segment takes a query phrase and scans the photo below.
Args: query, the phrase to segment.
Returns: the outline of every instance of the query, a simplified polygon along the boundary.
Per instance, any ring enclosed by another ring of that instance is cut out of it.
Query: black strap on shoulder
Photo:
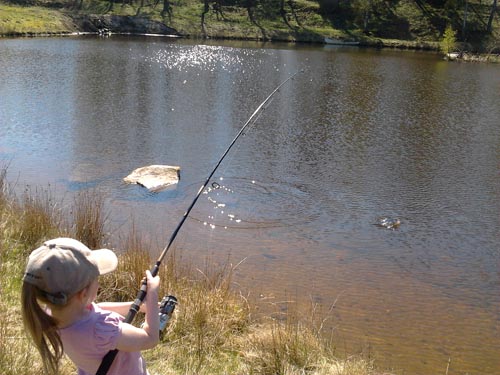
[[[113,362],[113,361],[116,356],[118,352],[118,349],[113,349],[115,350],[111,350],[104,356],[100,366],[99,367],[96,373],[96,375],[106,375]]]
[[[130,323],[133,319],[136,314],[139,310],[142,302],[145,298],[147,289],[147,281],[145,277],[141,284],[141,288],[139,293],[136,299],[131,306],[129,311],[124,321],[126,323]],[[108,372],[118,352],[118,349],[113,349],[108,352],[104,357],[95,375],[106,375]],[[158,261],[155,268],[152,272],[153,276],[157,274],[159,267]]]

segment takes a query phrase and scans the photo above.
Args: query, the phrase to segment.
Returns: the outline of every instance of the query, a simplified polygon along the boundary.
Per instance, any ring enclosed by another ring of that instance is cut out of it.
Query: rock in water
[[[180,167],[176,166],[160,165],[151,165],[136,169],[123,180],[127,183],[138,184],[154,192],[160,191],[171,185],[178,183],[180,176]]]
[[[401,222],[399,218],[394,218],[382,217],[378,219],[378,223],[375,224],[378,226],[383,227],[389,229],[398,229],[401,224]]]

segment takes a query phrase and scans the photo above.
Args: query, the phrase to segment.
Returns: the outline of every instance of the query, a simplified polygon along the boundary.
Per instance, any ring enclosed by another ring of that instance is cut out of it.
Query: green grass
[[[232,274],[236,266],[228,262],[218,267],[208,261],[203,269],[197,269],[176,256],[174,248],[160,268],[161,294],[175,294],[180,301],[173,318],[162,336],[161,343],[154,349],[144,352],[151,374],[164,375],[252,375],[363,375],[374,374],[373,364],[359,355],[340,360],[335,354],[335,344],[321,335],[320,323],[314,311],[300,312],[292,305],[288,306],[286,315],[280,312],[280,319],[267,317],[257,320],[253,318],[254,307],[233,287]],[[73,203],[68,206],[54,200],[49,191],[37,189],[26,191],[21,198],[15,197],[6,180],[6,169],[0,169],[0,289],[4,304],[0,312],[0,374],[5,375],[42,373],[39,356],[23,330],[20,311],[21,278],[27,257],[32,250],[46,239],[62,235],[72,236],[96,247],[105,245],[112,247],[105,236],[106,216],[103,201],[98,191],[85,192],[78,195]],[[128,301],[134,299],[144,273],[154,263],[149,254],[160,251],[144,240],[131,223],[129,235],[118,243],[119,267],[115,272],[101,277],[98,300]],[[61,375],[75,374],[75,367],[66,357],[60,370]],[[142,318],[140,313],[133,324],[139,324]],[[304,322],[298,316],[308,317]]]
[[[203,3],[199,0],[171,0],[171,14],[162,14],[163,3],[150,0],[138,0],[112,4],[109,0],[86,0],[64,3],[53,0],[32,0],[40,6],[21,7],[10,5],[0,0],[0,35],[11,35],[15,36],[49,34],[64,34],[78,31],[70,16],[90,15],[94,17],[105,15],[139,16],[162,22],[182,35],[194,38],[266,40],[293,42],[307,42],[322,43],[325,37],[358,41],[365,46],[407,49],[423,49],[439,51],[439,43],[442,39],[445,25],[450,24],[457,30],[463,26],[464,8],[457,4],[453,9],[433,8],[428,4],[421,8],[413,1],[403,0],[391,8],[385,7],[379,8],[376,15],[372,14],[368,23],[368,30],[362,31],[363,24],[361,14],[353,14],[354,8],[348,10],[345,4],[328,16],[322,15],[318,1],[302,0],[294,0],[292,9],[289,2],[285,2],[286,22],[275,8],[269,7],[268,3],[264,2],[252,9],[253,19],[250,18],[246,8],[235,6],[222,6],[222,13],[216,13],[212,8],[204,16],[204,21],[202,26]],[[490,5],[477,1],[468,2],[470,8],[467,17],[468,42],[460,44],[460,49],[474,53],[481,52],[486,54],[500,50],[499,17],[495,17],[493,22],[494,32],[490,35],[485,34],[485,23],[489,15]],[[49,6],[59,6],[57,10]]]
[[[356,8],[347,4],[340,5],[333,13],[327,16],[321,13],[319,2],[308,0],[294,0],[292,9],[289,2],[285,2],[286,22],[282,17],[274,4],[274,8],[265,2],[260,2],[258,6],[252,9],[253,19],[250,18],[246,8],[235,6],[222,6],[222,13],[217,14],[212,8],[204,16],[204,23],[202,27],[203,2],[199,0],[171,0],[171,14],[162,14],[163,2],[153,0],[137,0],[118,3],[107,0],[84,0],[66,3],[55,0],[32,0],[37,6],[20,7],[6,4],[4,0],[0,0],[0,35],[19,35],[62,34],[77,31],[70,17],[76,15],[102,15],[141,16],[162,22],[186,36],[194,38],[267,40],[295,42],[323,42],[325,36],[340,39],[357,40],[365,46],[439,50],[439,43],[442,38],[445,26],[450,23],[456,31],[463,26],[463,19],[467,20],[467,42],[460,46],[462,50],[487,53],[500,50],[500,38],[498,34],[500,19],[498,15],[494,18],[492,35],[485,35],[485,27],[491,6],[478,0],[469,1],[467,15],[460,4],[445,8],[433,7],[427,3],[422,8],[413,1],[403,0],[393,7],[380,6],[370,15],[365,32],[361,30],[365,23],[360,13],[356,13]]]
[[[111,8],[108,0],[83,0],[80,5],[57,10],[41,7],[21,7],[9,5],[0,2],[0,35],[25,35],[70,33],[76,30],[70,18],[70,14],[111,15],[132,16],[137,15],[148,17],[154,20],[161,21],[181,34],[196,38],[211,38],[293,41],[308,42],[323,42],[325,36],[351,39],[359,36],[366,44],[380,43],[379,39],[360,34],[354,27],[349,30],[333,27],[332,22],[319,14],[319,7],[317,2],[302,0],[295,1],[293,10],[287,5],[287,24],[276,11],[271,12],[258,6],[254,11],[254,19],[251,20],[245,8],[233,6],[222,7],[222,16],[216,14],[212,9],[205,15],[204,28],[201,22],[203,10],[202,2],[195,0],[172,1],[172,15],[162,15],[162,2],[157,5],[152,1],[145,0],[141,8],[139,2],[123,4],[115,3]],[[39,4],[51,4],[48,2]]]
[[[4,4],[0,3],[0,35],[40,34],[53,34],[66,33],[74,31],[70,20],[59,11],[41,7],[23,7]]]

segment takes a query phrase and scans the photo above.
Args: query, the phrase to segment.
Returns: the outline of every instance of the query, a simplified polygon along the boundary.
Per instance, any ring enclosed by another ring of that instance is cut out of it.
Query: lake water
[[[444,62],[438,55],[420,52],[380,51],[349,47],[243,43],[205,43],[174,39],[112,36],[106,39],[79,37],[0,40],[0,163],[8,166],[8,180],[20,188],[49,186],[56,196],[68,200],[73,194],[94,187],[104,192],[110,212],[110,227],[117,233],[135,224],[152,241],[162,248],[203,182],[241,127],[263,100],[281,82],[300,69],[304,70],[280,90],[219,167],[213,179],[221,186],[203,194],[176,240],[176,253],[204,264],[205,259],[243,261],[235,273],[235,283],[264,311],[283,310],[285,301],[321,304],[320,313],[328,317],[324,329],[333,335],[339,355],[365,351],[382,367],[410,375],[447,373],[483,375],[500,372],[500,66]],[[151,164],[180,165],[182,178],[177,186],[154,195],[138,186],[121,182],[134,168]],[[380,217],[400,218],[401,226],[394,231],[375,225]]]

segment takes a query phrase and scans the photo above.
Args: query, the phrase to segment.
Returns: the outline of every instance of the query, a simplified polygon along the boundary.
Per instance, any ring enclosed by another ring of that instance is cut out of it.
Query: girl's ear
[[[86,300],[88,297],[89,287],[85,287],[74,295],[74,297],[75,297],[82,301]]]

